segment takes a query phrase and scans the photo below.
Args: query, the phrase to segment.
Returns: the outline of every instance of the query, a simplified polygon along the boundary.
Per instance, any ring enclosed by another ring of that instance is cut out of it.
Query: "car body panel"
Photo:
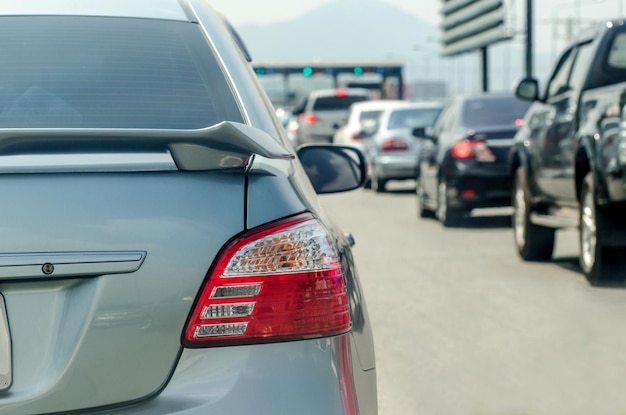
[[[181,331],[195,296],[214,257],[230,238],[244,229],[244,176],[213,173],[168,173],[155,172],[127,174],[83,174],[3,175],[0,180],[7,195],[12,195],[2,205],[2,227],[4,237],[0,243],[0,253],[70,253],[118,251],[122,250],[146,252],[146,258],[140,269],[132,273],[82,276],[57,279],[55,274],[42,280],[18,282],[0,281],[0,287],[6,302],[14,352],[13,368],[14,380],[10,394],[0,398],[1,406],[19,408],[18,413],[58,412],[136,400],[155,393],[169,378],[180,353],[180,338],[167,334]],[[33,318],[33,310],[42,310],[46,318]],[[211,217],[220,217],[219,223],[211,222]]]

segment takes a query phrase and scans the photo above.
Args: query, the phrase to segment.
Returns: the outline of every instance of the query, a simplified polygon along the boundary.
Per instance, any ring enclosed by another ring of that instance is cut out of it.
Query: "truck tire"
[[[519,167],[516,171],[514,179],[513,196],[512,204],[513,206],[513,216],[512,220],[514,237],[515,244],[518,252],[522,259],[526,261],[546,261],[551,259],[553,253],[555,242],[555,229],[534,224],[530,220],[530,216],[532,209],[525,171],[523,167]]]
[[[610,285],[624,281],[626,262],[624,258],[624,248],[614,247],[607,247],[604,241],[603,232],[611,226],[610,217],[597,206],[595,194],[595,186],[593,173],[589,172],[583,180],[579,213],[579,241],[580,251],[579,260],[580,266],[585,276],[591,285],[596,286]]]

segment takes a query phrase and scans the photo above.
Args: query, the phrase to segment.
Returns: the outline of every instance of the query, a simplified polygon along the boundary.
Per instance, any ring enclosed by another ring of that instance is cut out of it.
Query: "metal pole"
[[[526,31],[526,77],[533,77],[533,0],[527,0],[526,11],[527,30]]]
[[[489,87],[488,70],[489,69],[488,62],[488,48],[484,46],[481,50],[482,72],[482,90],[483,92],[487,92],[489,91]]]

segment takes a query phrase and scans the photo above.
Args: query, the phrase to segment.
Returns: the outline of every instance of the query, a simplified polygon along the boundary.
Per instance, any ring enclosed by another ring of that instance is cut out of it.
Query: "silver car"
[[[372,333],[348,238],[332,225],[315,195],[359,188],[365,178],[365,160],[360,151],[333,145],[304,146],[295,153],[248,61],[246,49],[232,28],[203,0],[59,0],[47,2],[22,0],[0,4],[0,163],[0,232],[0,414],[5,415],[50,414],[54,413],[138,415],[263,414],[377,414],[376,375]]]
[[[389,102],[385,108],[376,123],[368,133],[368,137],[365,144],[365,149],[369,165],[369,184],[375,192],[384,192],[387,183],[391,180],[414,180],[420,146],[420,142],[414,134],[416,130],[422,130],[433,125],[444,105],[437,102]]]

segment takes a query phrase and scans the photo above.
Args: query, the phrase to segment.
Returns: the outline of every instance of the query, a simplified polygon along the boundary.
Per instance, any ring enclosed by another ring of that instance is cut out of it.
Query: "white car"
[[[369,123],[375,123],[382,113],[385,108],[404,102],[397,100],[373,100],[369,101],[358,102],[351,105],[344,123],[334,134],[333,142],[337,144],[346,145],[352,145],[364,150],[364,141],[366,137],[363,133],[364,127]]]
[[[298,128],[296,134],[297,145],[311,143],[327,143],[332,142],[335,131],[341,122],[345,117],[348,110],[353,103],[371,100],[370,90],[359,88],[340,88],[338,89],[325,89],[313,91],[299,108],[293,112],[298,118]]]

